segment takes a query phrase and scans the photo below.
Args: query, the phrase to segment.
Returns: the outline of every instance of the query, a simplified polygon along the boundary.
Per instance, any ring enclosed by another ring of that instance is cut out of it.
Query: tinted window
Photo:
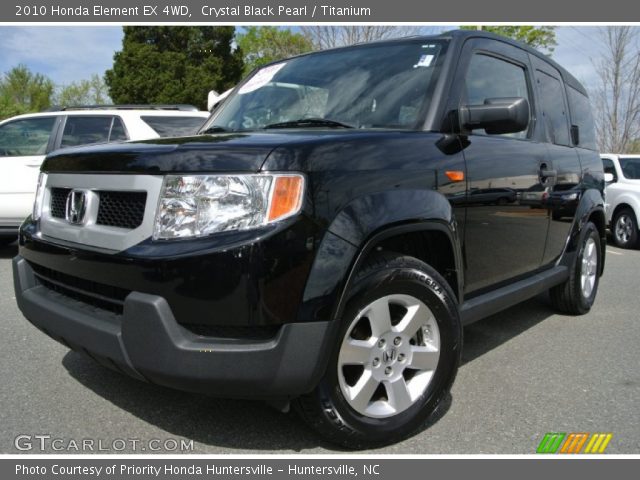
[[[625,178],[629,179],[638,180],[640,179],[640,158],[630,158],[620,157],[619,160],[622,172]]]
[[[69,116],[66,121],[60,148],[99,143],[108,143],[113,117],[109,116]]]
[[[571,124],[577,126],[579,130],[579,147],[595,150],[597,149],[596,144],[595,127],[589,100],[586,96],[569,86],[567,89],[570,113],[571,115]]]
[[[153,116],[143,116],[140,118],[162,137],[168,137],[173,136],[177,137],[182,136],[187,136],[196,134],[200,127],[202,126],[206,119],[201,117],[191,117]]]
[[[0,156],[20,156],[45,155],[47,147],[53,128],[55,121],[55,117],[42,117],[19,120],[16,120],[0,126]]]
[[[569,145],[569,132],[565,107],[562,83],[558,79],[538,70],[538,77],[540,88],[542,113],[546,127],[549,139],[553,143],[563,145]]]
[[[465,80],[466,86],[466,97],[465,102],[469,105],[483,105],[486,99],[506,97],[520,97],[529,99],[525,70],[521,67],[500,59],[482,54],[476,54],[471,59]],[[507,135],[518,138],[525,138],[528,132],[525,131]]]
[[[602,158],[604,173],[610,173],[614,176],[614,181],[617,181],[618,179],[617,173],[614,165],[613,161],[607,158]]]
[[[111,142],[128,140],[127,136],[122,120],[118,117],[114,117],[110,135],[109,140]]]

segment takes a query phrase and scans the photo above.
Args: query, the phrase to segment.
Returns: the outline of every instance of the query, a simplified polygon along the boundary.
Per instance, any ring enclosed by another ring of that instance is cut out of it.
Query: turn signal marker
[[[445,171],[445,175],[453,182],[459,182],[464,180],[464,172],[462,171]]]
[[[304,180],[302,176],[292,176],[279,176],[275,178],[275,184],[273,188],[268,217],[268,221],[274,221],[297,213],[301,206]]]

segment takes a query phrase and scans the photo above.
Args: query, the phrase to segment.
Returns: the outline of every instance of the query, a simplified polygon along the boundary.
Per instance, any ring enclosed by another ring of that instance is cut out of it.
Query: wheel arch
[[[577,252],[578,247],[583,229],[588,222],[594,223],[598,231],[600,239],[601,260],[600,271],[601,276],[604,270],[606,247],[606,215],[602,193],[596,189],[590,189],[585,191],[581,198],[575,214],[573,226],[566,245],[564,253],[560,261],[560,263],[570,266]]]
[[[340,318],[346,304],[349,290],[352,285],[356,274],[372,255],[379,251],[388,251],[411,256],[423,261],[432,267],[446,279],[459,302],[462,298],[462,258],[460,248],[460,244],[457,240],[457,232],[451,223],[436,219],[426,220],[427,221],[403,223],[383,227],[370,236],[361,247],[349,271],[333,311],[332,318],[336,319]]]

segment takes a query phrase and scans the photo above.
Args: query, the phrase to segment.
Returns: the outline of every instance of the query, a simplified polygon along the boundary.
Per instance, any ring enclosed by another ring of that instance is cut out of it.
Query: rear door
[[[549,234],[543,260],[543,265],[551,264],[561,255],[567,240],[581,195],[582,170],[576,149],[572,145],[568,104],[565,87],[560,72],[550,64],[531,54],[540,107],[539,121],[546,137],[546,144],[548,152],[547,169],[556,174],[545,179],[546,189],[545,203],[550,219]]]
[[[468,200],[473,198],[473,192],[501,189],[514,192],[513,201],[469,202],[466,207],[466,221],[464,247],[466,266],[465,294],[475,294],[536,270],[541,264],[548,228],[547,214],[540,199],[523,204],[520,200],[522,193],[541,189],[539,172],[547,157],[546,147],[536,139],[535,122],[536,104],[528,54],[519,48],[499,41],[484,39],[470,39],[465,44],[457,71],[454,90],[461,96],[452,107],[457,108],[462,105],[483,104],[488,98],[513,97],[528,98],[532,113],[528,131],[505,135],[489,135],[477,129],[462,142],[468,144],[463,150],[467,167]]]

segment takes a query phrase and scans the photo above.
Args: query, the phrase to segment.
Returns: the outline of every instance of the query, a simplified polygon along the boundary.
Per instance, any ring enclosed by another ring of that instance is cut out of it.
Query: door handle
[[[557,178],[557,172],[556,170],[547,168],[547,165],[543,163],[543,164],[540,165],[539,172],[539,176],[541,180],[545,180],[549,178]]]

